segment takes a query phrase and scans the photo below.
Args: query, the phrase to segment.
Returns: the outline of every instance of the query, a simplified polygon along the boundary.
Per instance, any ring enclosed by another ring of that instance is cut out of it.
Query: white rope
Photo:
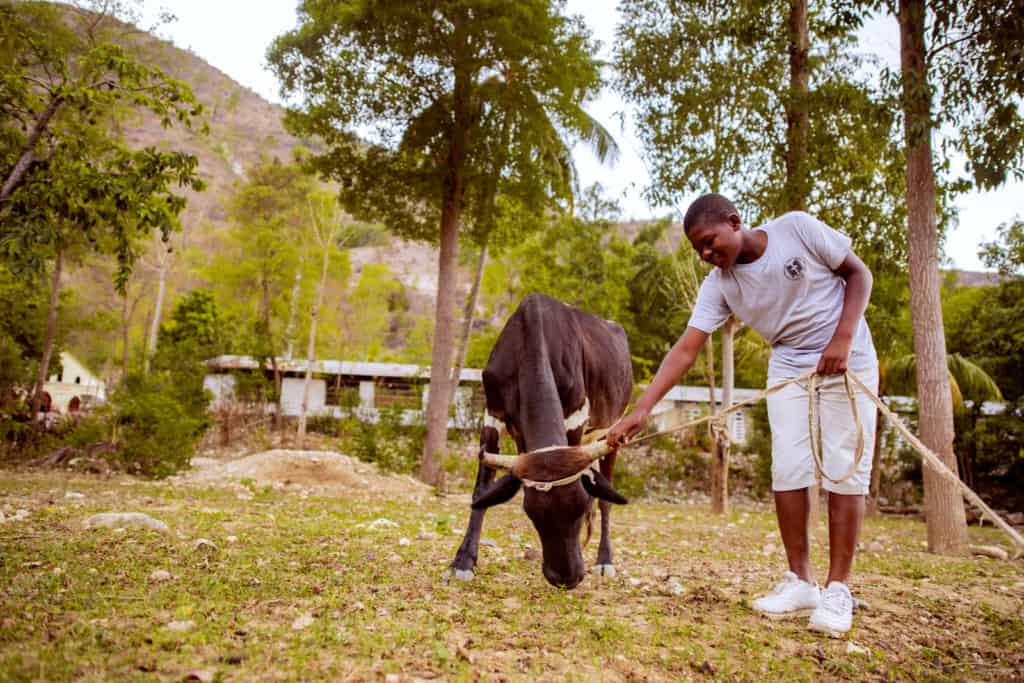
[[[520,479],[522,485],[528,488],[533,488],[542,492],[547,492],[556,487],[567,485],[574,483],[585,476],[593,483],[595,480],[596,460],[582,470],[572,475],[558,480],[550,481],[538,481],[526,479]]]
[[[815,374],[809,378],[807,387],[808,399],[809,443],[814,464],[821,476],[835,484],[840,484],[851,478],[858,470],[863,457],[865,448],[864,431],[858,412],[853,389],[850,383],[850,377],[853,373],[848,371],[843,377],[846,390],[856,428],[857,440],[854,459],[847,472],[838,479],[833,479],[826,473],[823,465],[820,417],[820,393],[817,383],[819,375]]]
[[[709,421],[714,433],[727,433],[725,417],[752,405],[794,383],[808,380],[809,409],[809,426],[811,430],[811,449],[815,464],[822,475],[834,483],[841,483],[855,473],[863,457],[865,448],[863,426],[858,415],[851,381],[875,404],[878,409],[922,457],[925,463],[941,476],[958,487],[965,498],[1005,532],[1019,547],[1024,547],[1024,538],[1010,525],[997,514],[909,429],[906,425],[854,372],[847,370],[844,376],[845,387],[850,400],[858,435],[856,454],[850,470],[838,480],[829,478],[824,472],[821,456],[820,429],[820,417],[816,397],[816,370],[810,370],[800,375],[788,379],[766,388],[752,397],[736,403],[719,412],[671,428],[634,439],[622,446],[631,446],[664,435],[689,429]],[[597,461],[604,455],[597,455],[593,461],[580,471],[562,479],[546,482],[521,479],[523,485],[541,491],[549,491],[555,487],[572,484],[585,475],[593,481]],[[536,453],[563,447],[555,446],[531,452]]]
[[[855,373],[848,372],[848,376],[868,397],[891,423],[915,449],[932,469],[949,482],[956,484],[965,498],[983,512],[995,524],[1008,534],[1015,544],[1024,548],[1024,538],[1010,525],[996,513],[969,487],[931,450],[908,428],[902,419],[892,412],[880,398],[863,383]]]

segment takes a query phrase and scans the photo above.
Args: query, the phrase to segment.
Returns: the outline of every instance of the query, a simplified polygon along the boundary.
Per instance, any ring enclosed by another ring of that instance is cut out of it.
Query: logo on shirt
[[[805,267],[803,261],[800,257],[794,257],[785,262],[784,271],[786,278],[794,281],[803,278]]]

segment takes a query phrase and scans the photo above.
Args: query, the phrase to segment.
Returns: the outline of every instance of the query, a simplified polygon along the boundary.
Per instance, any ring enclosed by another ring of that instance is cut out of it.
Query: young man
[[[808,526],[808,488],[815,481],[815,467],[810,449],[807,385],[796,382],[767,398],[772,440],[772,477],[777,516],[790,570],[771,593],[754,601],[755,610],[771,618],[810,615],[809,628],[838,635],[850,629],[853,603],[847,584],[870,481],[870,451],[853,474],[844,479],[855,458],[857,431],[842,375],[849,367],[871,388],[877,390],[878,374],[877,357],[864,316],[872,285],[872,273],[850,249],[850,239],[803,212],[792,212],[752,230],[745,230],[731,201],[715,193],[696,199],[685,214],[684,232],[702,259],[716,266],[702,284],[686,331],[664,359],[654,379],[631,411],[606,436],[612,446],[620,445],[643,428],[654,405],[691,368],[707,337],[733,314],[756,331],[773,347],[768,376],[769,386],[812,369],[825,376],[818,382],[824,467],[823,487],[828,491],[830,566],[824,590],[814,582],[809,555]],[[866,396],[857,392],[857,412],[863,427],[863,444],[873,444],[876,413]]]

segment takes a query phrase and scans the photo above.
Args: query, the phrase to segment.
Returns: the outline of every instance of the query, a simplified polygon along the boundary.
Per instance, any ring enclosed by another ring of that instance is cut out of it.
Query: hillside
[[[222,250],[231,199],[239,183],[245,181],[246,171],[266,157],[289,161],[298,147],[318,150],[316,141],[300,140],[286,131],[282,122],[284,108],[266,100],[188,50],[141,31],[124,26],[121,37],[144,60],[189,85],[205,109],[204,119],[208,133],[178,125],[165,129],[153,116],[139,115],[122,123],[124,139],[133,147],[153,146],[195,154],[206,191],[184,193],[188,203],[181,216],[182,230],[172,238],[173,253],[162,317],[166,316],[180,296],[197,287],[210,287],[207,267]],[[161,248],[156,239],[144,251],[130,282],[127,304],[113,289],[110,259],[91,259],[70,269],[64,286],[71,303],[69,313],[77,320],[67,341],[68,347],[103,377],[112,378],[120,367],[123,312],[127,308],[132,364],[139,356],[154,313],[158,274],[155,267]],[[386,263],[393,278],[403,285],[408,317],[432,317],[436,284],[437,252],[431,245],[409,242],[384,234],[382,243],[351,250],[352,283],[356,282],[366,264]],[[328,304],[340,305],[345,296],[341,290],[327,293]],[[460,287],[468,290],[471,273],[460,274]]]
[[[186,233],[199,239],[222,226],[226,215],[226,203],[236,182],[244,179],[246,170],[265,156],[289,161],[295,148],[300,146],[315,147],[290,135],[282,125],[283,108],[267,101],[189,51],[147,34],[140,34],[137,39],[139,49],[150,61],[174,77],[187,83],[206,110],[205,120],[210,132],[206,136],[179,126],[163,129],[156,120],[145,118],[126,129],[126,138],[131,145],[167,147],[189,152],[198,156],[200,173],[207,185],[206,192],[188,194],[188,206],[182,217]]]

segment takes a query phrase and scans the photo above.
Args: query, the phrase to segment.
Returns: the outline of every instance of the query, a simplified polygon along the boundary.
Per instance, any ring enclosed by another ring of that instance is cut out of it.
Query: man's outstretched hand
[[[613,426],[606,436],[606,442],[613,448],[617,448],[623,445],[636,434],[644,429],[647,423],[649,416],[648,411],[635,409]]]

